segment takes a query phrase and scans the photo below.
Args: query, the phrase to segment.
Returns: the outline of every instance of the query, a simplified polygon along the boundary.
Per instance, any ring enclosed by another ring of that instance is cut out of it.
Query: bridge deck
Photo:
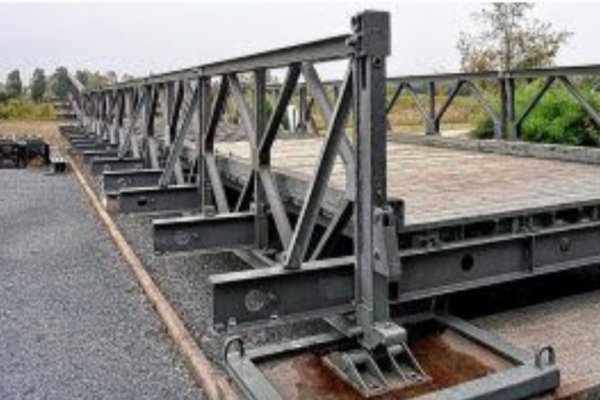
[[[406,224],[420,224],[496,213],[513,212],[529,208],[544,207],[600,199],[600,167],[582,163],[539,159],[443,148],[414,144],[388,143],[388,195],[393,198],[402,198],[406,203]],[[319,154],[321,140],[316,138],[303,139],[289,139],[276,141],[272,153],[272,166],[277,171],[310,180]],[[249,145],[245,142],[222,142],[217,145],[218,153],[249,161]],[[331,186],[342,189],[345,182],[342,160],[338,157],[331,179]]]

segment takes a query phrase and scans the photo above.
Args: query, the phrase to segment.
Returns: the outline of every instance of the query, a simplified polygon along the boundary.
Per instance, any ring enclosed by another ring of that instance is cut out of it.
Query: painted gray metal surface
[[[560,82],[596,123],[600,117],[575,86],[572,77],[600,73],[600,67],[594,66],[469,74],[447,74],[386,79],[385,60],[390,48],[386,13],[365,12],[353,20],[353,34],[163,74],[91,91],[76,88],[72,103],[86,136],[78,137],[84,147],[102,141],[120,146],[116,158],[93,158],[92,171],[128,169],[120,175],[106,172],[108,190],[118,189],[120,209],[125,212],[148,212],[199,211],[201,216],[155,221],[155,249],[166,252],[231,247],[249,248],[275,254],[272,267],[213,277],[213,325],[224,328],[334,314],[350,310],[356,312],[362,333],[361,344],[370,350],[386,340],[379,324],[390,322],[390,306],[463,290],[573,268],[585,267],[600,262],[598,210],[566,222],[549,215],[553,222],[542,226],[519,225],[521,218],[537,218],[533,210],[496,221],[492,231],[471,238],[455,233],[492,220],[446,221],[444,226],[407,227],[386,196],[386,116],[403,93],[410,95],[424,119],[427,135],[439,135],[444,115],[463,89],[474,97],[494,122],[496,138],[517,139],[520,126],[553,83]],[[319,106],[326,119],[328,134],[312,179],[308,183],[272,170],[271,147],[282,127],[285,110],[295,97],[299,96],[305,128],[315,123],[308,110]],[[458,391],[441,392],[449,398],[487,398],[510,399],[556,386],[558,373],[523,366],[489,381],[473,383]],[[251,150],[249,166],[216,154],[215,143],[221,123],[228,117],[227,101],[234,103]],[[547,82],[523,110],[515,110],[516,81],[544,77]],[[321,82],[313,65],[330,60],[347,60],[349,73],[341,82]],[[333,158],[343,157],[349,184],[342,193],[327,188]],[[322,250],[336,237],[353,238],[355,255],[342,259]],[[266,82],[267,71],[274,68],[288,68],[284,84],[274,88]],[[484,81],[499,85],[499,108],[485,97],[479,85]],[[442,82],[452,84],[447,100],[439,106],[434,102]],[[346,138],[346,119],[353,108],[353,141]],[[273,113],[267,118],[265,99],[276,93]],[[313,245],[316,225],[323,224],[325,235]],[[164,142],[156,125],[160,118],[166,119]],[[131,167],[153,167],[147,175],[130,171]],[[148,178],[154,187],[122,188],[136,185]],[[385,101],[388,85],[394,86],[391,102]],[[417,91],[423,84],[426,89],[425,102]],[[327,90],[338,94],[332,106]],[[157,115],[165,98],[165,117]],[[239,190],[239,198],[232,200],[232,187]],[[509,220],[511,228],[506,231],[502,221]],[[119,178],[136,177],[124,184]],[[452,240],[445,241],[445,233],[451,232]],[[217,211],[212,218],[208,209]]]
[[[103,190],[105,194],[117,195],[120,190],[123,189],[156,186],[160,177],[164,172],[160,169],[133,169],[135,170],[105,171],[102,175],[102,180]]]
[[[232,213],[221,216],[205,216],[158,219],[153,221],[154,239],[154,249],[158,252],[172,252],[183,251],[224,249],[246,247],[253,247],[256,242],[254,223],[255,214],[248,212]]]
[[[159,187],[131,188],[120,190],[118,198],[118,209],[124,213],[144,213],[173,212],[190,211],[199,209],[198,196],[197,197],[198,189],[195,185],[186,184],[184,185],[175,185],[164,188]]]
[[[98,156],[94,157],[90,160],[90,168],[93,174],[96,175],[106,171],[113,171],[135,169],[142,169],[144,165],[144,160],[140,158],[129,158],[107,157],[102,157]]]
[[[212,276],[210,281],[213,288],[213,324],[217,330],[232,329],[245,324],[264,324],[338,314],[351,310],[354,296],[354,264],[352,256],[345,258],[324,260],[305,263],[301,269],[292,270],[279,266],[231,273]]]

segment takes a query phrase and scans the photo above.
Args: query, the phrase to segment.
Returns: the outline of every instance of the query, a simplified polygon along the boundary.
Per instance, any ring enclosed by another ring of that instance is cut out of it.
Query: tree
[[[100,88],[109,84],[116,83],[116,73],[112,72],[113,71],[109,72],[105,75],[97,71],[96,72],[92,72],[88,70],[78,70],[75,75],[78,80],[88,89],[96,89]]]
[[[88,87],[89,83],[89,72],[81,70],[77,70],[75,74],[75,78],[85,87]]]
[[[461,66],[463,71],[470,72],[499,69],[504,70],[545,67],[551,66],[558,51],[562,45],[566,43],[571,34],[570,32],[554,30],[551,24],[528,16],[534,7],[534,3],[493,3],[484,6],[479,13],[475,13],[473,17],[481,28],[478,32],[474,33],[461,32],[457,47],[461,56]]]
[[[50,80],[51,82],[50,86],[52,91],[55,96],[61,99],[66,99],[69,90],[70,84],[69,74],[66,67],[60,67],[55,70]]]
[[[19,98],[22,94],[23,88],[19,70],[13,70],[8,74],[6,84],[6,91],[7,95],[11,98]]]
[[[30,89],[31,97],[34,101],[39,102],[43,97],[46,91],[47,85],[46,77],[44,70],[40,68],[36,68],[33,73],[32,80],[31,79]]]

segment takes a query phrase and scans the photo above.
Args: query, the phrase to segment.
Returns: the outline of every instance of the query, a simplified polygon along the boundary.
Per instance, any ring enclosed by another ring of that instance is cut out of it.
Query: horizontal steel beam
[[[94,146],[98,146],[98,142],[90,140],[78,140],[70,143],[70,150],[78,153],[81,155],[82,152],[86,150],[94,150]]]
[[[495,70],[493,71],[463,73],[459,72],[455,73],[431,74],[415,75],[389,77],[387,80],[388,83],[403,84],[407,84],[411,83],[414,84],[434,82],[452,81],[461,80],[484,80],[499,79],[501,72]]]
[[[118,208],[121,212],[128,213],[143,213],[172,212],[189,211],[198,209],[200,204],[198,196],[198,189],[196,185],[187,185],[176,185],[165,188],[157,187],[135,188],[121,190],[117,199]]]
[[[153,221],[154,250],[159,253],[185,251],[215,249],[228,249],[252,246],[256,244],[255,227],[255,215],[251,213],[231,213],[220,216],[210,217],[200,216],[159,219]]]
[[[202,65],[128,81],[96,90],[86,91],[85,94],[92,94],[110,92],[115,90],[137,88],[144,85],[160,84],[185,79],[191,79],[204,76],[208,77],[238,72],[244,72],[264,68],[277,68],[304,61],[310,62],[329,61],[346,57],[352,54],[353,50],[347,43],[348,35],[341,35],[325,39],[258,53],[250,55]]]
[[[401,251],[402,276],[390,290],[389,298],[392,303],[408,302],[460,291],[528,278],[570,269],[592,266],[600,263],[600,222],[593,222],[554,228],[539,232],[532,232],[469,240],[445,246]]]
[[[492,332],[484,330],[462,319],[446,314],[443,315],[433,315],[435,321],[445,327],[455,331],[468,340],[493,351],[495,353],[510,362],[517,365],[522,364],[530,364],[534,360],[531,353],[514,345],[510,342]]]
[[[71,132],[78,132],[76,133],[70,133],[64,134],[71,143],[79,141],[93,141],[93,138],[86,134],[84,134],[80,133],[80,130],[76,129],[78,130],[74,130]]]
[[[81,152],[92,151],[105,151],[109,150],[116,149],[116,146],[109,143],[101,143],[89,141],[85,142],[81,142],[74,144],[72,144],[72,148],[76,150]]]
[[[560,374],[558,368],[539,368],[534,365],[523,365],[516,367],[507,369],[496,373],[492,375],[468,381],[457,386],[439,390],[419,398],[422,400],[445,400],[449,399],[470,400],[510,400],[534,398],[554,389],[560,384]]]
[[[274,68],[287,66],[293,63],[304,62],[311,62],[328,61],[347,57],[352,54],[353,50],[348,44],[349,35],[338,36],[293,46],[285,47],[278,49],[204,65],[200,69],[202,74],[206,76],[211,76],[237,72],[243,72],[263,68]]]
[[[116,157],[117,155],[117,150],[83,150],[82,153],[83,159],[85,163],[90,163],[92,159],[101,158]]]
[[[354,298],[354,257],[341,258],[305,263],[302,269],[294,270],[285,269],[281,266],[214,275],[209,278],[213,291],[212,324],[218,331],[240,325],[272,323],[293,319],[310,318],[337,314],[351,310]]]
[[[103,185],[103,192],[108,195],[117,195],[120,190],[130,188],[143,188],[156,186],[162,173],[162,169],[137,169],[135,170],[107,171],[103,173],[102,177]]]
[[[139,169],[143,168],[144,164],[143,159],[139,158],[129,158],[107,157],[96,157],[91,160],[91,170],[93,175],[100,174],[101,172],[121,170],[135,169]]]
[[[388,78],[388,82],[400,84],[401,83],[421,83],[441,81],[450,81],[463,80],[467,81],[499,79],[522,79],[564,75],[577,75],[581,76],[590,75],[596,75],[600,74],[600,64],[592,64],[590,65],[567,66],[557,67],[532,69],[512,70],[503,71],[497,70],[479,72],[430,74],[401,76],[393,77]]]

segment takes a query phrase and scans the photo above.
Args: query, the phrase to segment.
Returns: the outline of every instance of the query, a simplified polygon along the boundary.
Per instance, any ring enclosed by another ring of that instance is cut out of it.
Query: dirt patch
[[[60,134],[58,127],[59,125],[57,121],[0,121],[0,138],[4,138],[13,140],[38,138],[47,142],[52,149],[62,149],[66,148],[67,144]]]

